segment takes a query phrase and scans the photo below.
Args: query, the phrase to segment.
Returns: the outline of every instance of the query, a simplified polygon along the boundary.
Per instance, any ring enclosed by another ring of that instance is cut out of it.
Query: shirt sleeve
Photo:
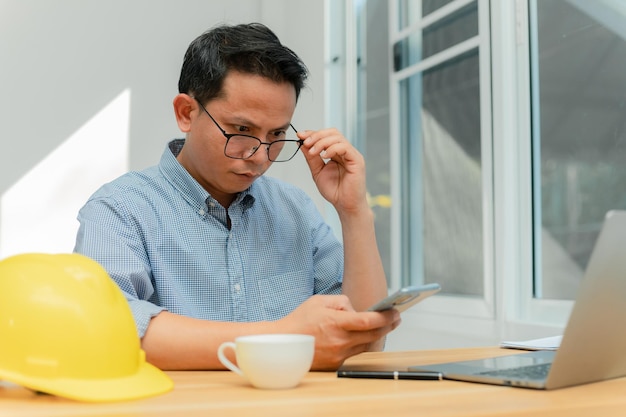
[[[91,198],[78,213],[79,228],[74,252],[80,253],[89,257],[100,263],[120,288],[128,301],[136,323],[139,337],[143,337],[151,319],[165,309],[152,302],[156,296],[154,287],[151,279],[152,273],[136,220],[124,212],[124,207],[111,198]]]

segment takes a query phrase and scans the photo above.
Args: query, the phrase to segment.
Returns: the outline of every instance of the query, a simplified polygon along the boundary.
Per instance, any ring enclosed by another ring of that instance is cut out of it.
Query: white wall
[[[157,163],[167,140],[180,136],[170,103],[177,92],[178,75],[186,47],[195,37],[216,23],[260,21],[271,27],[285,43],[301,56],[311,71],[310,88],[304,91],[293,121],[297,129],[318,128],[323,125],[324,25],[324,2],[303,0],[179,0],[175,1],[133,0],[0,0],[0,259],[14,253],[30,251],[59,252],[71,251],[77,223],[75,218],[78,208],[99,185],[130,169],[140,169]],[[271,173],[302,186],[323,206],[302,160],[272,168]]]

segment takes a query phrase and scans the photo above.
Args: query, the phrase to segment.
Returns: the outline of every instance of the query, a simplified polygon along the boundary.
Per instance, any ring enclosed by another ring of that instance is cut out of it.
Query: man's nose
[[[254,154],[249,158],[247,159],[252,160],[256,163],[261,164],[262,164],[268,161],[268,146],[270,145],[264,144],[259,144],[259,146],[256,150]]]

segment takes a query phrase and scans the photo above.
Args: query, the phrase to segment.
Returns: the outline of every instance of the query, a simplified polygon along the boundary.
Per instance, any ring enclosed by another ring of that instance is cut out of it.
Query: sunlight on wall
[[[0,259],[15,254],[27,252],[44,252],[48,253],[69,252],[73,250],[78,223],[76,219],[77,212],[91,194],[100,186],[127,171],[128,165],[130,100],[130,90],[126,89],[97,114],[31,170],[2,195],[0,201]]]

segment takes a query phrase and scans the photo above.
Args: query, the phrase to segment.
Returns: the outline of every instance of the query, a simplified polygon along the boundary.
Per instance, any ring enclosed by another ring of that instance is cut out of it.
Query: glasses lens
[[[230,137],[226,144],[225,151],[225,155],[231,158],[242,159],[246,159],[251,157],[261,145],[261,141],[253,137],[235,135],[235,136]]]
[[[240,135],[230,136],[226,144],[225,153],[227,157],[238,159],[249,159],[258,149],[262,145],[261,141],[253,137]],[[283,162],[292,159],[299,149],[301,145],[299,140],[279,140],[269,144],[267,153],[269,160],[276,162]]]
[[[268,156],[271,161],[278,162],[282,162],[287,161],[293,158],[299,149],[301,144],[299,140],[280,140],[272,143],[269,147],[268,152]]]

